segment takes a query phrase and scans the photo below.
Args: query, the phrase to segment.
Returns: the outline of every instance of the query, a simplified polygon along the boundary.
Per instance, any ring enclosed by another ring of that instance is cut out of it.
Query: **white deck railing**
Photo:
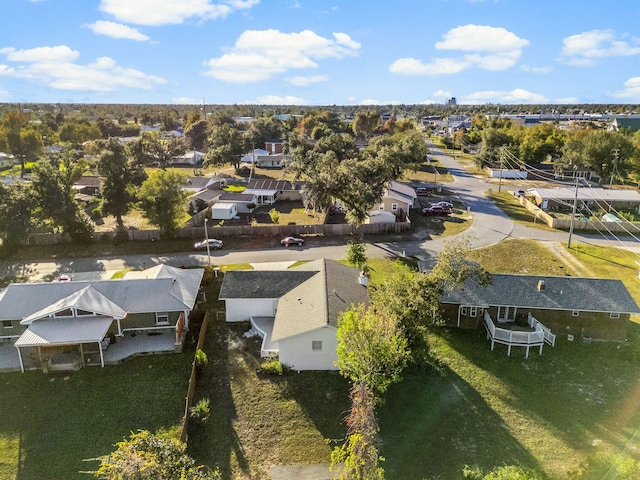
[[[511,346],[521,346],[526,348],[526,353],[525,358],[528,358],[529,350],[531,347],[540,346],[540,355],[542,351],[545,341],[545,333],[537,320],[535,330],[530,332],[522,331],[518,331],[496,327],[490,315],[485,310],[484,315],[484,321],[487,332],[487,339],[491,339],[491,350],[493,351],[495,343],[504,344],[508,346],[508,354],[510,356]],[[553,339],[555,342],[555,335]]]
[[[529,312],[528,317],[528,323],[532,328],[539,329],[543,332],[544,336],[544,341],[551,346],[555,346],[556,335],[552,333],[549,328],[545,326],[536,319]]]

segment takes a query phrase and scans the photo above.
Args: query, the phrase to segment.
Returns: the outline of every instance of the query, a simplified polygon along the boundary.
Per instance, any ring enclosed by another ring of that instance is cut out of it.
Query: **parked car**
[[[420,187],[416,189],[416,195],[421,196],[431,196],[433,192],[431,191],[433,190],[424,187]]]
[[[518,190],[513,190],[512,192],[514,196],[519,197],[525,196],[526,193],[525,190],[520,189]]]
[[[441,202],[436,202],[431,204],[431,206],[440,206],[445,207],[451,209],[453,209],[453,203],[446,201],[439,201]]]
[[[452,212],[451,208],[439,205],[433,205],[423,209],[422,212],[424,215],[433,216],[446,216],[451,214]]]
[[[206,239],[201,241],[194,244],[194,249],[197,250],[202,250],[207,249],[207,244],[208,242],[209,249],[220,249],[223,247],[223,243],[221,240],[215,239],[210,239],[206,240]]]
[[[290,236],[291,237],[286,237],[280,241],[283,246],[289,247],[291,245],[295,245],[302,246],[304,242],[304,239]]]

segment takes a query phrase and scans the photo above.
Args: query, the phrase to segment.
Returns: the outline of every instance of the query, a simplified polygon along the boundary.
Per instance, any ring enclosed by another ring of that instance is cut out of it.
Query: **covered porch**
[[[107,317],[58,319],[54,322],[33,322],[20,338],[12,342],[4,342],[0,347],[0,371],[20,371],[41,369],[45,372],[54,371],[72,371],[88,366],[101,366],[118,364],[127,359],[138,355],[181,352],[186,334],[184,326],[184,315],[181,314],[176,326],[168,326],[121,330],[118,320],[118,334],[108,333],[115,319]]]

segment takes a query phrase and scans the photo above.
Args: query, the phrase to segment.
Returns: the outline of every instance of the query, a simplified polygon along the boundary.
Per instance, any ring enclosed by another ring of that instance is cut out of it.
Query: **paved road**
[[[446,184],[446,188],[454,192],[470,209],[473,219],[472,225],[463,233],[470,239],[473,248],[488,246],[509,238],[523,238],[546,241],[567,242],[568,236],[567,232],[539,230],[515,224],[485,196],[486,189],[498,187],[493,184],[487,184],[485,177],[475,177],[468,172],[452,157],[443,153],[431,145],[433,153],[454,177],[455,182]],[[86,279],[109,278],[114,272],[129,268],[143,268],[159,263],[165,263],[176,266],[190,266],[207,264],[207,253],[178,253],[166,255],[139,255],[99,258],[55,259],[44,262],[22,263],[0,262],[0,277],[18,274],[28,275],[31,280],[50,278],[63,273],[71,273],[74,279]],[[211,253],[211,264],[253,263],[313,260],[320,258],[340,259],[345,257],[345,245],[333,246],[296,247],[264,250],[216,251]],[[418,240],[392,243],[373,242],[369,245],[367,253],[370,259],[407,254],[434,260],[448,238],[423,241]],[[635,239],[626,238],[622,241],[612,238],[607,239],[599,235],[573,234],[572,243],[581,243],[593,245],[610,245],[640,253],[640,243]]]

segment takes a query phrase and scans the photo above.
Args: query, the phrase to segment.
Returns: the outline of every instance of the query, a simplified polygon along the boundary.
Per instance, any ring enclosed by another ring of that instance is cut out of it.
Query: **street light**
[[[207,253],[209,266],[211,265],[210,252],[210,248],[209,241],[207,224],[208,222],[208,218],[206,217],[204,218],[205,236]]]

